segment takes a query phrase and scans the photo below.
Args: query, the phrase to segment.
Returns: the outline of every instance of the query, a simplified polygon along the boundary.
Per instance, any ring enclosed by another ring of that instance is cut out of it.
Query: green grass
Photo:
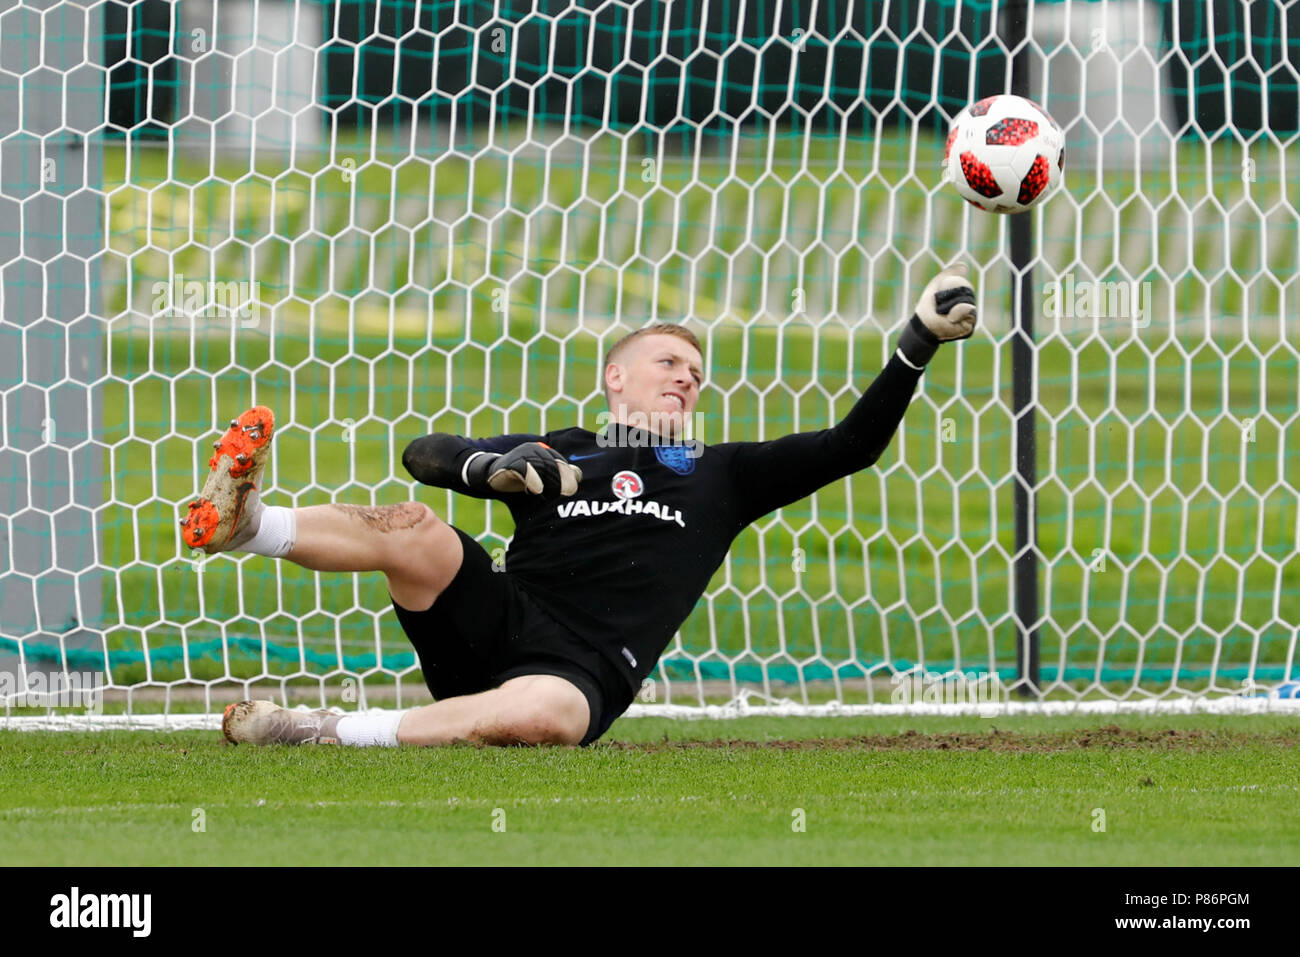
[[[220,746],[216,732],[59,734],[0,732],[0,849],[7,863],[20,865],[581,864],[797,865],[1036,864],[1049,865],[1249,865],[1290,863],[1300,851],[1300,807],[1295,800],[1300,738],[1294,718],[1119,718],[1122,729],[1102,730],[1085,718],[746,720],[731,722],[620,721],[604,743],[589,749],[293,749]],[[1105,831],[1093,831],[1097,808],[1105,811]],[[792,829],[801,808],[807,830]],[[206,830],[193,830],[198,808]]]

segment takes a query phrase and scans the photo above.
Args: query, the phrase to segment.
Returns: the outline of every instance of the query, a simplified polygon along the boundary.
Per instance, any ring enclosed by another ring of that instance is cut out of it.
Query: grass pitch
[[[607,864],[640,865],[1251,865],[1292,863],[1300,852],[1300,722],[1288,717],[1131,717],[1100,725],[1095,718],[974,718],[746,719],[727,722],[624,719],[590,749],[374,749],[227,747],[215,732],[59,734],[0,732],[0,850],[6,863],[25,865],[526,865]]]

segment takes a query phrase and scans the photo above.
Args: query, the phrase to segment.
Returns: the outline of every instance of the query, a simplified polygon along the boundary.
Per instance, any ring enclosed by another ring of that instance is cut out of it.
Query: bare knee
[[[484,742],[492,744],[559,745],[576,745],[581,743],[589,726],[590,710],[585,696],[578,688],[562,678],[548,675],[537,675],[514,679],[498,689],[509,696],[508,704],[502,708],[493,728],[485,729]]]
[[[412,564],[444,563],[447,546],[458,539],[453,529],[448,525],[428,506],[420,502],[411,501],[386,507],[384,517],[387,531],[400,531],[406,534],[392,536],[390,543],[390,567],[401,570]]]
[[[441,522],[441,521],[431,507],[421,502],[415,501],[409,501],[391,506],[394,521],[404,527],[418,527]]]
[[[384,570],[388,579],[390,595],[401,607],[416,611],[426,610],[454,578],[460,567],[463,557],[463,547],[454,529],[446,523],[428,506],[419,502],[412,501],[389,507],[388,518],[394,530],[401,529],[408,534],[393,537]]]
[[[437,525],[445,524],[425,502],[400,502],[399,505],[391,505],[377,508],[378,520],[384,532],[399,532],[414,531],[418,534],[426,534]]]
[[[585,735],[586,725],[585,720],[580,727],[577,721],[561,707],[540,705],[515,719],[509,737],[522,744],[533,745],[578,745]]]
[[[404,744],[439,745],[462,741],[491,745],[578,745],[586,735],[590,712],[586,697],[577,687],[565,679],[549,675],[528,675],[509,680],[496,689],[469,695],[448,698],[407,712],[398,728],[398,740]]]

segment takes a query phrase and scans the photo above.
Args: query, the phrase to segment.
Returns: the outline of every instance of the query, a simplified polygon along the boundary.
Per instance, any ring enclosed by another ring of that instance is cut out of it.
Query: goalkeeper
[[[709,446],[681,443],[682,425],[697,405],[703,374],[703,352],[692,333],[672,323],[648,326],[618,341],[607,356],[604,385],[614,421],[599,435],[581,428],[473,440],[440,433],[417,439],[406,448],[402,463],[420,483],[506,503],[517,526],[502,568],[473,538],[416,501],[376,508],[334,504],[301,508],[265,507],[257,494],[274,427],[270,411],[260,406],[243,414],[219,442],[207,484],[182,523],[185,544],[212,552],[231,550],[281,557],[317,571],[383,571],[396,616],[414,647],[434,703],[401,712],[347,715],[286,710],[266,701],[243,701],[226,708],[222,731],[231,742],[436,745],[462,740],[487,744],[586,744],[598,739],[627,708],[743,529],[758,518],[876,462],[896,431],[925,367],[942,342],[970,337],[976,323],[975,294],[961,265],[944,270],[927,285],[891,359],[838,426],[763,442],[735,442]]]

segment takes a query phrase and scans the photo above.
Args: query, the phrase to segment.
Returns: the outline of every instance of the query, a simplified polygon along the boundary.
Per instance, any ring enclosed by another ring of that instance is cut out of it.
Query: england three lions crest
[[[655,445],[655,453],[658,461],[679,475],[689,475],[694,471],[697,458],[703,448],[702,444],[689,443],[684,445]]]

